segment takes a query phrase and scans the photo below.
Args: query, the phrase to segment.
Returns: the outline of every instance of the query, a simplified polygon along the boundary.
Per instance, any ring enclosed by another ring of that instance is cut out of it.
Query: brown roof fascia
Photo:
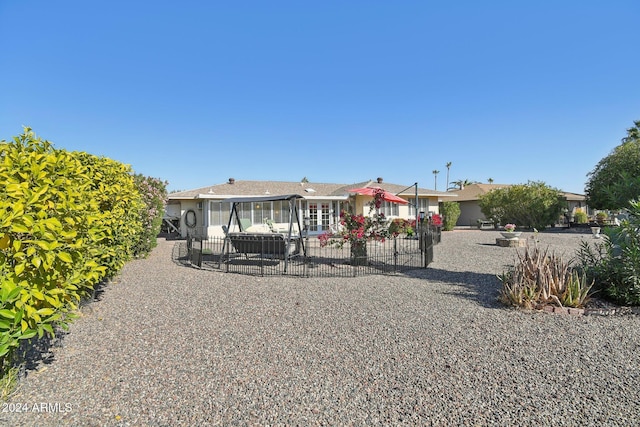
[[[347,197],[350,189],[366,187],[380,187],[387,191],[407,197],[415,196],[415,187],[369,180],[362,182],[350,184],[339,184],[304,182],[258,181],[229,180],[223,183],[169,194],[169,200],[191,200],[204,198],[211,199],[225,199],[231,197],[240,197],[251,196],[256,197],[268,195],[299,194],[303,196],[324,197]],[[418,197],[446,197],[457,198],[457,194],[450,192],[441,192],[429,189],[418,188]]]

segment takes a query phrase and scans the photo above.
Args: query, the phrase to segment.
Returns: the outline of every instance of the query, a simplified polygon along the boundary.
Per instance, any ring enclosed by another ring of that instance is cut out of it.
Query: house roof
[[[399,194],[406,197],[415,196],[415,185],[408,186],[369,180],[364,182],[349,184],[341,184],[306,182],[258,181],[244,181],[231,178],[225,183],[168,194],[170,200],[217,199],[226,199],[230,197],[257,197],[273,195],[299,194],[306,198],[345,199],[349,196],[349,190],[354,188],[369,187],[379,187],[394,194]],[[442,192],[418,187],[418,195],[424,197],[458,197],[452,192]]]
[[[451,192],[458,194],[458,199],[456,200],[460,202],[465,201],[474,201],[479,200],[480,197],[492,190],[500,188],[506,188],[511,186],[511,184],[486,184],[478,183],[476,184],[471,184],[460,190],[454,190]],[[562,192],[566,200],[571,201],[585,201],[585,196],[580,194],[567,192]]]
[[[224,183],[169,194],[169,199],[187,199],[210,198],[218,199],[223,198],[247,196],[257,197],[260,196],[294,194],[298,194],[306,196],[315,195],[331,195],[345,184],[333,184],[294,182],[266,181],[245,181],[231,179]]]
[[[483,195],[494,189],[501,188],[505,188],[511,186],[504,184],[487,184],[477,183],[465,186],[463,190],[454,190],[450,191],[458,195],[457,201],[470,201],[477,200]]]
[[[233,203],[259,202],[291,200],[294,199],[302,198],[302,196],[295,194],[291,194],[289,195],[274,195],[270,196],[250,197],[239,197],[235,198],[225,199],[226,202]]]
[[[347,192],[351,189],[355,188],[374,187],[378,187],[391,193],[408,197],[415,196],[416,189],[415,188],[415,184],[410,186],[382,182],[369,180],[370,181],[352,184],[344,187],[344,191]],[[442,192],[434,190],[422,188],[418,188],[418,196],[456,197],[457,196],[448,192]]]
[[[586,200],[586,196],[582,194],[567,192],[562,193],[564,194],[567,201],[584,201]]]

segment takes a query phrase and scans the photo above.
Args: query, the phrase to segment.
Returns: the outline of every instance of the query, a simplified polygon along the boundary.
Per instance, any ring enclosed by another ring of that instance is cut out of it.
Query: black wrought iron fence
[[[433,235],[433,243],[436,244],[441,243],[442,227],[432,225],[428,225],[429,229],[426,231]]]
[[[383,241],[367,241],[365,250],[353,251],[348,243],[341,247],[329,246],[321,247],[319,239],[311,237],[287,239],[284,235],[276,234],[240,233],[236,236],[201,238],[192,237],[181,243],[173,255],[179,262],[201,268],[251,275],[288,275],[306,277],[351,277],[374,274],[394,274],[411,269],[426,268],[434,259],[434,245],[440,242],[441,236],[439,228],[427,228],[415,237],[400,236]]]

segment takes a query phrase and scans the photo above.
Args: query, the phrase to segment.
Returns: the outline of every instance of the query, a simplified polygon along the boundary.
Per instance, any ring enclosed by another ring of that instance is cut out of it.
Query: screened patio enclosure
[[[278,232],[288,232],[288,227],[291,220],[290,213],[290,200],[281,198],[286,196],[255,196],[237,197],[221,200],[211,200],[205,204],[204,217],[205,223],[201,230],[192,230],[190,235],[196,237],[209,237],[218,236],[223,237],[222,229],[225,225],[232,231],[237,231],[238,218],[245,223],[250,222],[253,227],[252,231],[264,227],[267,223],[275,225]],[[327,231],[339,221],[339,213],[350,201],[338,197],[318,199],[299,196],[294,200],[300,217],[300,222],[304,218],[308,219],[307,230],[312,236]],[[234,199],[236,203],[233,222],[229,225],[232,207]]]

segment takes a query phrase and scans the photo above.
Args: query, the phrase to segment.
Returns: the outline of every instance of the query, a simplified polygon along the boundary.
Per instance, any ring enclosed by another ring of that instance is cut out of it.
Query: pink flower
[[[383,241],[392,234],[384,214],[378,211],[382,204],[384,191],[380,191],[375,194],[373,199],[369,204],[370,210],[376,212],[371,216],[367,216],[360,214],[350,214],[344,211],[340,212],[340,220],[341,230],[333,234],[324,234],[319,237],[321,246],[332,245],[341,247],[347,242],[352,246],[362,246],[368,241],[372,240],[377,241]]]

